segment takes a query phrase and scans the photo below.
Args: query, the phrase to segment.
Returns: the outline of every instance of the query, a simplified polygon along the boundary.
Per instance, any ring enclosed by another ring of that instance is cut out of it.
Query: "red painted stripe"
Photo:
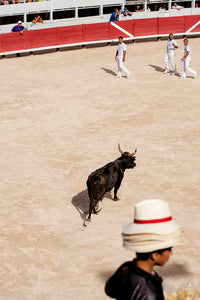
[[[172,220],[172,217],[171,216],[166,218],[160,219],[144,220],[140,220],[134,219],[134,223],[139,224],[149,224],[160,223],[167,222]]]

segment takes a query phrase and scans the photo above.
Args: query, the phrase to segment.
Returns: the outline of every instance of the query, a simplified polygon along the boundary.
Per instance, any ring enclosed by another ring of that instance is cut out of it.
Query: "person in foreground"
[[[172,254],[172,247],[183,243],[183,231],[181,227],[172,220],[171,214],[168,203],[164,201],[155,199],[149,199],[138,203],[135,207],[134,222],[127,225],[122,229],[123,243],[124,247],[132,251],[136,251],[136,258],[132,261],[125,262],[118,269],[106,282],[105,291],[107,295],[118,300],[164,300],[162,285],[162,279],[154,270],[154,266],[164,266]]]

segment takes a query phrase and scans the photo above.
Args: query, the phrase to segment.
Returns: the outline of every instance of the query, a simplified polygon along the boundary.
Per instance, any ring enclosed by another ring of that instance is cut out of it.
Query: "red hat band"
[[[170,221],[172,221],[172,217],[170,215],[170,217],[159,219],[146,220],[142,220],[134,219],[134,223],[139,224],[149,224],[162,223]]]

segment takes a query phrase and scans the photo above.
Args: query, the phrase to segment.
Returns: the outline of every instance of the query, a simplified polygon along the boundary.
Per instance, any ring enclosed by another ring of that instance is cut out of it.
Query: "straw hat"
[[[124,226],[122,230],[123,242],[124,247],[137,252],[144,253],[162,249],[174,246],[183,243],[183,231],[180,225],[173,221],[168,203],[164,201],[156,199],[149,199],[138,203],[135,207],[134,216],[134,221],[128,225]]]

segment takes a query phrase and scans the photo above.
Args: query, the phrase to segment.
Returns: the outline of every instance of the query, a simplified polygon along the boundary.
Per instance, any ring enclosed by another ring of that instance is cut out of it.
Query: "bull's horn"
[[[137,147],[134,152],[134,153],[131,154],[131,156],[134,156],[136,154],[137,150]]]
[[[121,144],[118,144],[118,148],[120,153],[122,154],[125,153],[121,150],[120,145]]]

